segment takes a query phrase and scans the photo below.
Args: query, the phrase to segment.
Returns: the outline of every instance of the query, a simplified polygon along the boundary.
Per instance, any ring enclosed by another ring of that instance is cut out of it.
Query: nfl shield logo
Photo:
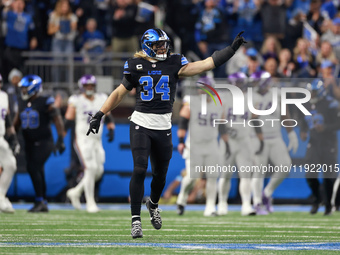
[[[152,67],[155,68],[156,66],[156,64],[152,64]]]

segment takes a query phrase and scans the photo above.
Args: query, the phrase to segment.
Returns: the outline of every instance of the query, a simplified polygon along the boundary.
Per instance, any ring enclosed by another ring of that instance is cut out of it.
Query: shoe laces
[[[132,229],[131,231],[133,235],[137,235],[136,234],[141,232],[142,230],[141,226],[141,222],[140,221],[136,221],[132,223]]]
[[[160,212],[162,212],[162,209],[159,208],[153,209],[150,208],[150,210],[152,213],[152,219],[158,223],[161,223],[161,219]]]

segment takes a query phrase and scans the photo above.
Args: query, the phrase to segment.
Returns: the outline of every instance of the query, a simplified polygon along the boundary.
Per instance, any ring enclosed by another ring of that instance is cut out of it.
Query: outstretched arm
[[[241,35],[245,31],[241,31],[235,38],[231,46],[229,46],[221,50],[217,51],[214,52],[212,56],[200,61],[189,63],[181,68],[178,73],[179,78],[184,77],[193,76],[213,69],[214,68],[220,66],[229,60],[235,53],[242,44],[247,43]]]
[[[122,100],[129,92],[129,90],[127,90],[123,84],[119,84],[121,85],[115,89],[110,95],[104,103],[100,110],[103,114],[106,114],[116,108]]]

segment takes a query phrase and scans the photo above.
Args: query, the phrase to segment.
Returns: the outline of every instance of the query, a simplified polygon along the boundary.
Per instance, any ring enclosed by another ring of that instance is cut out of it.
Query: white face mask
[[[85,90],[85,95],[88,96],[93,96],[95,92],[94,90]]]
[[[162,61],[166,60],[167,56],[167,53],[163,53],[165,54],[156,54],[155,60],[156,59],[160,61]]]

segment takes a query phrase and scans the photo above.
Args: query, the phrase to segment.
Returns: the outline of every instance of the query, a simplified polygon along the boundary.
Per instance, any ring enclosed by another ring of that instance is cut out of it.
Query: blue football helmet
[[[23,93],[23,91],[21,91],[21,96],[23,100],[27,100],[31,98],[33,96],[42,91],[42,80],[39,76],[35,75],[27,75],[22,78],[18,85],[21,88],[27,88],[27,93]]]
[[[326,96],[327,94],[327,92],[324,86],[324,82],[320,79],[314,79],[312,82],[307,84],[307,89],[312,93],[312,97],[310,101],[311,103],[315,103],[320,99]]]
[[[143,35],[141,39],[141,47],[144,53],[149,57],[153,58],[157,60],[163,61],[167,58],[169,53],[170,53],[170,40],[168,36],[163,30],[156,28],[154,29],[148,29]],[[165,53],[161,54],[157,54],[157,51],[164,48],[165,49]],[[154,45],[156,45],[157,49],[153,49]]]
[[[96,90],[89,89],[85,89],[84,86],[88,84],[92,84],[96,86],[97,82],[96,83],[96,79],[94,75],[83,75],[79,80],[78,85],[81,91],[85,93],[87,96],[91,96],[94,95],[95,91]]]

